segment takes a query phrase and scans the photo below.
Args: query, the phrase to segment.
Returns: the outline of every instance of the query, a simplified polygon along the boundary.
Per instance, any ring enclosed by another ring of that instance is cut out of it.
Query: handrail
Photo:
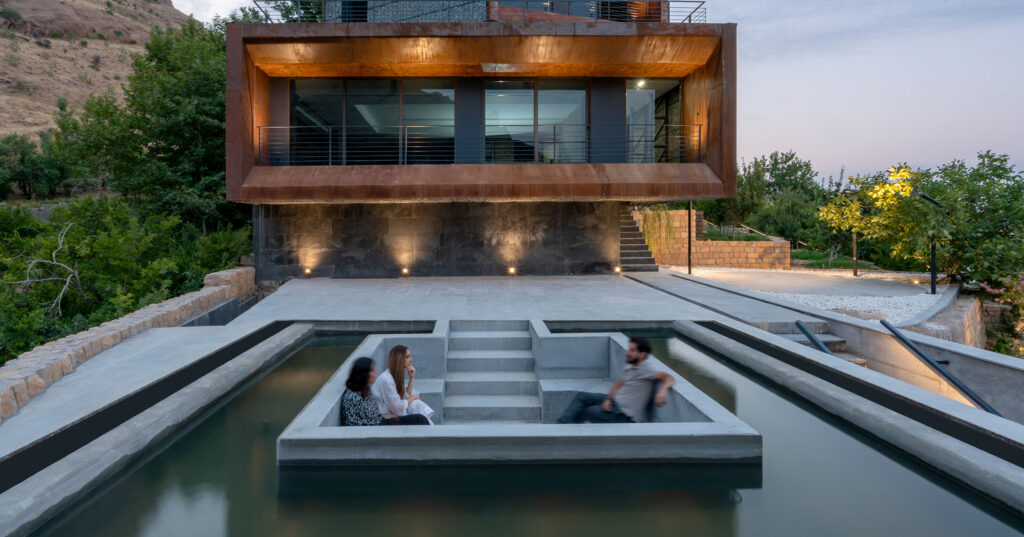
[[[817,335],[810,331],[810,329],[800,320],[796,320],[795,324],[818,350],[830,355],[834,355],[834,354]]]
[[[908,338],[899,330],[886,320],[881,320],[881,324],[893,334],[897,339],[903,345],[951,384],[962,394],[979,407],[997,416],[1003,417],[1002,415],[964,384],[954,375],[943,367],[940,363],[933,359]]]

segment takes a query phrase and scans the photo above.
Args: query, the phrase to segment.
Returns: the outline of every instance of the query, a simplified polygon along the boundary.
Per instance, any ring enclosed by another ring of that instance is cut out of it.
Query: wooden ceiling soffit
[[[491,201],[665,201],[723,197],[723,184],[706,164],[462,164],[458,165],[414,165],[254,167],[242,184],[240,198],[232,201],[255,203],[320,202],[329,203]]]
[[[355,37],[313,41],[263,42],[247,43],[246,48],[255,65],[271,77],[421,76],[498,76],[505,75],[534,76],[611,77],[634,76],[657,77],[683,77],[706,63],[721,40],[715,36],[640,35],[618,36],[503,35],[498,36],[444,37]]]

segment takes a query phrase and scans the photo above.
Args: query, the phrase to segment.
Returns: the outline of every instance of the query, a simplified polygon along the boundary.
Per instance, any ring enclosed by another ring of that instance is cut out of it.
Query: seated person
[[[370,393],[371,387],[376,379],[376,371],[370,358],[363,357],[357,359],[353,365],[346,383],[346,388],[341,398],[340,420],[341,425],[350,426],[399,425],[425,425],[429,423],[424,416],[417,414],[408,415],[390,419],[385,419],[380,413],[377,401]]]
[[[654,402],[658,407],[665,406],[667,391],[675,384],[674,376],[657,370],[647,359],[651,349],[650,344],[645,338],[630,338],[626,359],[627,363],[622,376],[607,394],[579,392],[558,421],[560,423],[604,423],[647,422],[646,414],[656,382],[661,383],[654,397]]]
[[[387,369],[372,386],[371,392],[378,402],[381,414],[387,419],[400,417],[412,414],[419,414],[427,418],[428,422],[432,423],[430,419],[434,412],[429,406],[420,399],[413,389],[416,371],[412,364],[412,358],[410,348],[399,345],[392,348],[389,353]],[[409,374],[409,382],[405,384],[405,373]]]

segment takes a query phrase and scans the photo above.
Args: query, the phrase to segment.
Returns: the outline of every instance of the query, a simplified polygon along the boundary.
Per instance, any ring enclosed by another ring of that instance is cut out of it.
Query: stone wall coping
[[[205,275],[202,289],[146,306],[124,316],[38,346],[5,363],[0,369],[0,422],[7,419],[34,397],[87,360],[123,341],[151,328],[178,326],[232,299],[244,301],[256,294],[255,271],[253,267],[236,267]]]

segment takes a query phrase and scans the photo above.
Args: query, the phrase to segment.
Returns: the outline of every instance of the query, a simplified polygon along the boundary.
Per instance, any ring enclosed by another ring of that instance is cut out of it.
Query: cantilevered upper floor
[[[704,13],[692,8],[700,2],[484,2],[441,0],[362,1],[260,2],[269,21],[316,21],[228,25],[228,92],[227,193],[230,200],[253,203],[299,202],[673,200],[726,197],[735,193],[735,25],[698,23]]]

